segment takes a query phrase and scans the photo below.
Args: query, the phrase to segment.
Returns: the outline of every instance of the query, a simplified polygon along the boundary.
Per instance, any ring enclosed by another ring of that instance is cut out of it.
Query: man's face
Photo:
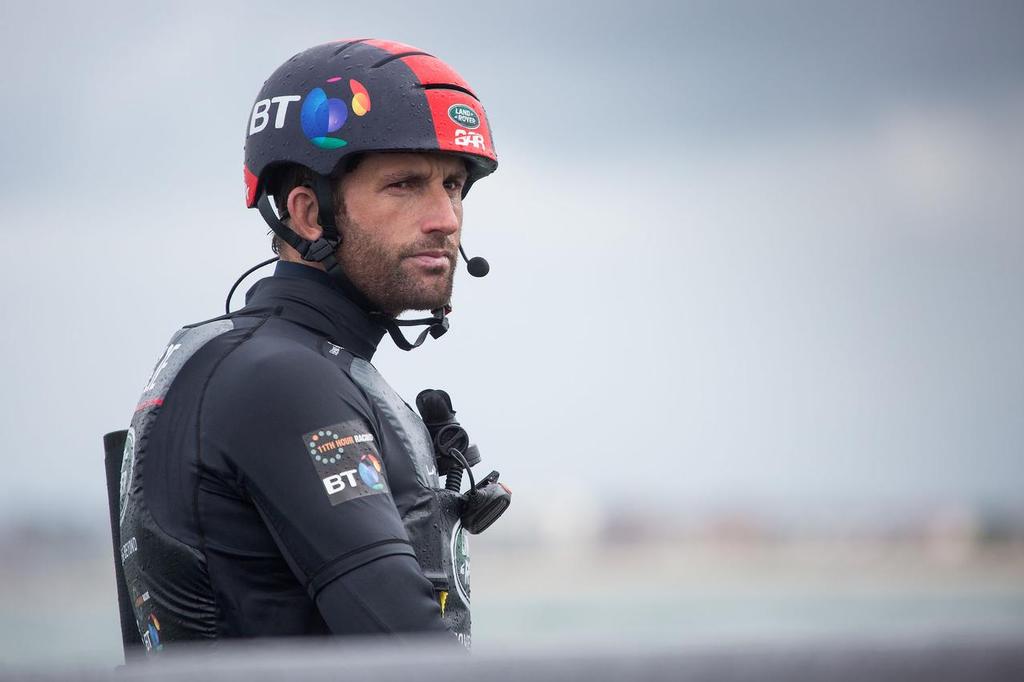
[[[351,281],[387,314],[395,315],[406,310],[430,310],[448,303],[451,295],[462,221],[461,193],[467,177],[466,164],[458,157],[433,153],[379,153],[367,155],[341,182],[346,215],[340,217],[341,242],[338,260]]]

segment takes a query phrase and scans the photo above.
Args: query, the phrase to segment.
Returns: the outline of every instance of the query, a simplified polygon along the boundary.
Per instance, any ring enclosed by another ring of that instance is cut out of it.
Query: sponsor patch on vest
[[[455,586],[460,597],[468,607],[470,603],[470,563],[467,537],[460,520],[452,528],[450,547],[453,570],[456,579]]]
[[[321,428],[304,435],[303,443],[329,500],[333,506],[358,497],[390,492],[374,435],[365,430],[365,425],[356,421],[352,421]]]
[[[123,524],[127,508],[128,497],[133,479],[135,460],[135,447],[136,437],[134,428],[130,427],[127,432],[122,461],[119,490],[119,521]]]

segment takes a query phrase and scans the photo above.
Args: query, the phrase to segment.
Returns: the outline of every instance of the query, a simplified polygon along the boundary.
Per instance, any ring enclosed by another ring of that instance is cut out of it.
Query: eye
[[[465,184],[465,178],[461,177],[454,177],[446,180],[444,184],[447,190],[454,192],[461,192],[461,191]]]

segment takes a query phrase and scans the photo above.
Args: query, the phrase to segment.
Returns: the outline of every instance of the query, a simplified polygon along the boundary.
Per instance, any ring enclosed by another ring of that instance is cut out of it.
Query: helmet
[[[466,158],[469,175],[465,187],[496,170],[497,160],[484,108],[468,84],[448,65],[418,48],[395,42],[373,39],[356,39],[323,44],[306,50],[290,58],[265,81],[251,112],[246,133],[244,169],[247,207],[256,207],[275,165],[297,163],[324,177],[331,174],[345,158],[361,152],[388,151],[436,151],[456,153]]]
[[[497,160],[485,111],[471,88],[451,67],[435,57],[409,45],[377,39],[355,39],[318,45],[294,56],[267,78],[250,113],[246,138],[244,168],[246,206],[256,207],[275,234],[295,249],[304,260],[319,263],[347,295],[385,327],[399,347],[406,351],[420,346],[428,335],[436,338],[448,331],[447,305],[432,311],[432,317],[420,320],[397,320],[380,313],[347,276],[336,259],[336,250],[343,237],[336,225],[329,177],[356,154],[367,152],[442,152],[458,154],[467,160],[468,175],[462,191],[464,197],[474,182],[497,169]],[[313,172],[313,188],[321,210],[317,213],[323,236],[313,242],[300,237],[271,209],[267,183],[277,167],[293,164],[304,166]],[[415,342],[404,338],[398,327],[427,325]]]

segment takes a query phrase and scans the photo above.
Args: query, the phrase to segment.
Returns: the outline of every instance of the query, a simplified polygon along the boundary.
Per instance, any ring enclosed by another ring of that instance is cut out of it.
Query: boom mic
[[[477,277],[483,277],[489,273],[489,263],[482,257],[477,256],[469,259],[460,243],[459,249],[462,256],[467,263],[467,269],[470,275]]]

